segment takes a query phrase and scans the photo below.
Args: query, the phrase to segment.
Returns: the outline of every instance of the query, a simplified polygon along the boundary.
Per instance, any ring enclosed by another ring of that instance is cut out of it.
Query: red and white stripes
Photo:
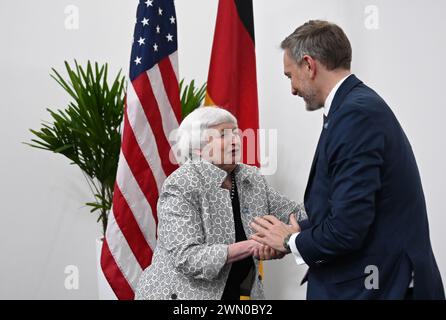
[[[124,118],[121,150],[113,200],[113,208],[109,215],[108,225],[103,245],[101,257],[101,266],[106,278],[118,299],[133,299],[139,276],[144,269],[149,266],[156,246],[156,227],[157,223],[156,204],[164,179],[178,167],[170,161],[171,144],[168,139],[170,133],[177,128],[181,119],[181,109],[179,97],[177,51],[162,60],[146,72],[142,73],[128,85]]]

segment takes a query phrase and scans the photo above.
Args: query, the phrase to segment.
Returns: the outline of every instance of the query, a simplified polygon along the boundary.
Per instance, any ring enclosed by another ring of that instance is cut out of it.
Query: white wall
[[[95,239],[100,235],[100,227],[84,205],[91,198],[81,172],[60,156],[29,148],[21,143],[32,138],[27,128],[38,128],[41,120],[49,120],[45,108],[64,108],[68,97],[49,76],[50,66],[62,70],[64,60],[78,59],[83,64],[87,59],[110,63],[111,72],[122,68],[127,73],[137,0],[51,0],[40,1],[0,1],[0,89],[1,95],[0,108],[4,120],[0,129],[0,192],[2,201],[0,232],[0,298],[47,299],[96,299]],[[442,95],[444,88],[446,45],[444,38],[446,23],[441,21],[446,8],[446,2],[433,0],[424,1],[386,0],[373,1],[351,0],[276,1],[254,0],[255,16],[258,81],[261,127],[279,129],[278,173],[268,178],[276,188],[295,200],[302,199],[321,124],[321,112],[306,113],[303,102],[290,94],[290,86],[282,71],[282,53],[279,47],[280,41],[302,23],[313,18],[328,19],[342,26],[351,40],[353,48],[353,71],[387,100],[405,129],[415,151],[422,178],[429,214],[432,244],[442,275],[446,280],[446,239],[443,230],[446,225],[446,203],[442,199],[446,184],[446,158],[443,123],[446,115],[445,100]],[[181,77],[206,81],[217,5],[217,0],[176,0],[179,31],[179,58]],[[282,261],[267,262],[265,284],[268,298],[277,299],[304,299],[306,289],[297,285],[305,271],[305,267],[297,267],[289,257]],[[79,269],[80,281],[78,290],[66,290],[64,286],[66,265],[76,265]],[[69,4],[79,7],[79,30],[65,30],[65,10]],[[379,29],[367,30],[365,7],[376,4],[379,15]]]

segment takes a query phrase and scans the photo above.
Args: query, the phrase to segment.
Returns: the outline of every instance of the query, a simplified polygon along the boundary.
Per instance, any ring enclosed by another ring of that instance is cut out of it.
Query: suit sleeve
[[[226,263],[228,246],[224,244],[210,244],[206,243],[206,236],[203,229],[203,225],[201,215],[198,208],[189,198],[190,192],[185,192],[174,185],[165,185],[164,189],[160,197],[158,205],[159,227],[159,240],[169,253],[173,255],[174,264],[177,270],[187,276],[198,279],[211,280],[216,278]]]
[[[288,223],[290,214],[294,214],[298,222],[302,221],[307,219],[307,217],[304,206],[303,204],[298,204],[278,192],[266,181],[265,177],[261,176],[266,186],[267,200],[268,204],[269,214],[276,217],[284,223]]]
[[[307,264],[311,266],[315,266],[328,263],[336,257],[350,253],[360,249],[371,225],[375,217],[375,196],[381,185],[380,173],[383,161],[385,139],[383,134],[371,115],[357,107],[344,106],[337,117],[338,121],[332,123],[331,131],[327,132],[327,140],[324,146],[327,157],[329,181],[329,195],[330,210],[323,221],[319,224],[310,226],[301,232],[296,239],[296,246]]]

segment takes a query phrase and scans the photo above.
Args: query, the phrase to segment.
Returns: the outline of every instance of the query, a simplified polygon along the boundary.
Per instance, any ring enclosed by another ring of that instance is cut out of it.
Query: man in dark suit
[[[292,93],[305,99],[307,110],[324,109],[324,123],[314,158],[305,194],[304,203],[309,219],[299,224],[293,218],[289,226],[268,215],[259,219],[252,226],[257,232],[254,239],[282,252],[292,252],[298,263],[306,263],[309,267],[306,278],[308,282],[307,299],[444,299],[444,291],[440,274],[431,247],[425,201],[418,169],[410,143],[394,114],[382,98],[350,72],[351,56],[351,47],[347,37],[339,26],[325,21],[309,21],[298,28],[281,43],[284,54],[284,73],[291,81]]]

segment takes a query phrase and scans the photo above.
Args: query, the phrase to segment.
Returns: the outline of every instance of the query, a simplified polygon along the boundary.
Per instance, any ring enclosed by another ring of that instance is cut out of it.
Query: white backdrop
[[[74,0],[14,1],[0,1],[0,89],[1,95],[0,108],[3,121],[0,127],[0,192],[1,196],[0,251],[0,299],[97,299],[95,254],[95,239],[100,236],[100,226],[83,203],[90,200],[89,190],[80,171],[61,156],[30,148],[21,143],[32,138],[27,128],[38,128],[41,120],[49,120],[45,107],[60,108],[66,105],[68,97],[49,76],[51,66],[63,71],[63,60],[84,62],[88,59],[109,63],[113,72],[122,69],[127,73],[137,0]],[[275,175],[268,177],[273,186],[295,200],[301,201],[321,125],[321,112],[306,113],[303,102],[290,94],[290,83],[283,75],[280,41],[302,23],[310,19],[326,19],[337,23],[344,28],[352,43],[354,73],[383,96],[397,115],[413,146],[421,174],[428,208],[432,244],[442,275],[446,279],[446,236],[443,230],[446,226],[444,191],[446,187],[446,157],[443,125],[446,112],[444,93],[446,67],[443,62],[446,52],[444,15],[446,2],[434,0],[378,0],[374,1],[352,0],[282,0],[278,1],[254,0],[260,121],[261,128],[278,128],[278,169]],[[176,0],[178,24],[180,76],[202,82],[206,81],[218,0]],[[267,297],[273,299],[304,299],[306,288],[297,285],[307,268],[298,266],[289,257],[281,261],[267,262],[265,282]],[[65,286],[67,266],[75,266],[79,272],[79,288],[68,290]],[[69,29],[75,21],[68,18],[74,9],[79,11],[79,28]]]

